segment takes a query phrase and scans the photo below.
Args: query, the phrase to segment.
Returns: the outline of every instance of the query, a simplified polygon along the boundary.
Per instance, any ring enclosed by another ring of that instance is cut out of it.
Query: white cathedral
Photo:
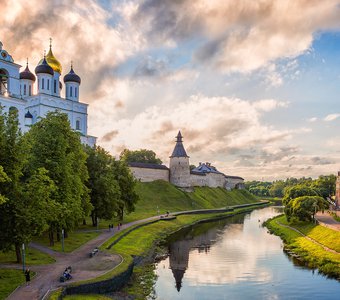
[[[74,71],[72,65],[69,73],[65,75],[63,79],[65,88],[65,97],[61,98],[61,91],[64,87],[61,81],[62,66],[53,54],[51,42],[49,52],[40,61],[35,69],[35,76],[29,69],[27,64],[24,70],[20,72],[21,65],[15,63],[12,57],[7,51],[3,49],[3,45],[0,40],[0,104],[3,108],[4,113],[14,109],[18,111],[18,115],[21,131],[25,132],[29,130],[30,126],[37,122],[40,117],[44,117],[48,112],[57,110],[68,115],[72,129],[80,133],[82,143],[94,146],[96,142],[96,137],[87,135],[87,112],[88,104],[79,102],[79,88],[81,83],[81,79]]]

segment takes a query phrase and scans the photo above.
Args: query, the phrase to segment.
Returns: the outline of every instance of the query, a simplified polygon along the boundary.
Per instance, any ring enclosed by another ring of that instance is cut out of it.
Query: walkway
[[[102,275],[111,270],[121,262],[121,257],[118,255],[110,255],[101,251],[92,258],[89,258],[89,254],[96,246],[97,248],[119,231],[117,229],[110,231],[106,229],[97,237],[70,253],[60,253],[43,246],[32,242],[30,246],[50,255],[57,261],[53,264],[43,265],[29,266],[29,268],[38,274],[32,280],[29,286],[23,285],[16,289],[7,299],[10,300],[18,300],[29,299],[27,300],[42,299],[49,290],[53,290],[59,287],[67,285],[69,283],[91,279]],[[59,278],[67,266],[72,266],[72,273],[73,279],[64,283],[59,283]],[[160,218],[160,216],[155,216],[150,218],[129,223],[122,225],[121,230],[137,224]],[[21,269],[22,265],[12,265],[2,264],[0,268],[12,268]]]
[[[335,253],[336,254],[340,254],[340,253],[332,249],[325,246],[314,239],[307,236],[303,233],[297,229],[293,227],[286,225],[285,225],[278,221],[276,221],[276,223],[283,227],[288,228],[298,233],[303,236],[303,237],[307,239],[315,244],[316,244],[320,246],[325,250],[329,252]]]
[[[319,211],[316,215],[316,218],[320,224],[326,227],[330,228],[334,230],[340,231],[340,222],[336,221],[329,213],[325,211],[324,213],[320,212]],[[340,216],[340,211],[336,211],[337,215]]]

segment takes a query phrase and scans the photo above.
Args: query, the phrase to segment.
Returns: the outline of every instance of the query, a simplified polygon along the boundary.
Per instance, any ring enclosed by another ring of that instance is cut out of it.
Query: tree
[[[328,204],[322,197],[318,196],[302,196],[296,198],[292,200],[286,205],[285,209],[286,217],[289,222],[292,218],[296,218],[301,221],[309,221],[314,220],[316,213],[321,210],[322,211],[327,208]]]
[[[303,196],[318,196],[318,194],[316,190],[308,186],[302,184],[298,184],[296,185],[285,189],[285,192],[283,200],[284,205],[286,205],[293,199]]]
[[[317,191],[319,195],[326,199],[328,197],[330,197],[335,194],[335,190],[336,176],[332,174],[331,175],[325,176],[319,176],[319,178],[313,181],[312,185],[311,186]]]
[[[158,157],[157,159],[156,154],[154,151],[145,149],[135,150],[135,151],[127,149],[125,149],[121,152],[120,156],[120,160],[124,161],[128,163],[131,162],[150,163],[158,164],[162,164],[162,162]]]
[[[54,218],[49,221],[49,230],[50,244],[53,245],[54,241],[54,232],[60,233],[61,229],[69,230],[73,228],[88,214],[91,207],[89,200],[88,189],[85,183],[88,178],[88,174],[86,166],[86,154],[81,143],[79,134],[71,129],[67,115],[59,112],[49,112],[45,117],[31,127],[30,131],[25,136],[31,147],[28,166],[26,170],[27,175],[29,176],[40,168],[44,168],[48,171],[48,175],[57,188],[52,194],[51,197],[56,206],[56,214]]]
[[[115,172],[112,170],[114,162],[114,158],[109,153],[99,146],[93,147],[95,148],[86,147],[86,151],[88,155],[86,163],[89,175],[88,186],[90,190],[90,197],[93,208],[91,214],[93,227],[97,225],[97,218],[102,218],[108,220],[112,218],[118,212],[121,193],[118,181],[116,179]]]
[[[10,180],[6,173],[4,171],[2,166],[0,166],[0,183],[10,182]],[[5,201],[6,203],[7,198],[3,195],[0,192],[0,205],[4,203]]]
[[[272,186],[269,189],[269,193],[271,197],[283,197],[284,193],[285,184],[282,180],[278,180],[278,181],[273,182]]]
[[[125,161],[120,161],[114,161],[112,171],[114,172],[116,180],[118,181],[119,187],[121,194],[120,193],[119,210],[118,215],[120,220],[123,220],[124,213],[129,213],[133,212],[135,208],[135,204],[136,204],[139,198],[138,194],[135,191],[135,187],[137,182],[132,174]]]

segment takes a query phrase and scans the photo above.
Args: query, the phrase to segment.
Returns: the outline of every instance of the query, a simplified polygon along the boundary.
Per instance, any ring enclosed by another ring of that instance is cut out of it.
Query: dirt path
[[[277,224],[283,227],[288,228],[298,233],[303,236],[303,237],[307,239],[315,244],[316,244],[320,246],[325,250],[329,252],[335,253],[336,254],[340,254],[340,253],[332,249],[325,246],[312,238],[311,238],[307,236],[303,233],[297,229],[293,227],[286,225],[285,225],[278,221],[276,221]]]

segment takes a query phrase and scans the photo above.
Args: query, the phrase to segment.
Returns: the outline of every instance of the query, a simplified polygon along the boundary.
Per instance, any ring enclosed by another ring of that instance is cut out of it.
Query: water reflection
[[[327,283],[327,280],[321,276],[294,266],[283,253],[281,240],[277,237],[267,233],[267,229],[261,226],[263,221],[279,213],[275,208],[266,208],[254,211],[250,214],[237,216],[217,222],[208,223],[186,229],[171,237],[169,244],[169,258],[159,263],[156,271],[159,277],[155,286],[155,291],[158,299],[244,299],[250,297],[256,299],[288,299],[292,297],[299,300],[300,289],[294,293],[288,288],[289,284],[296,285],[296,281],[292,280],[292,275],[299,279],[299,285],[308,289],[312,286],[310,277],[317,277]],[[326,297],[324,293],[322,299],[333,299]],[[281,295],[286,288],[285,297]],[[335,287],[339,288],[338,284],[335,280]],[[328,290],[330,297],[332,289]]]

